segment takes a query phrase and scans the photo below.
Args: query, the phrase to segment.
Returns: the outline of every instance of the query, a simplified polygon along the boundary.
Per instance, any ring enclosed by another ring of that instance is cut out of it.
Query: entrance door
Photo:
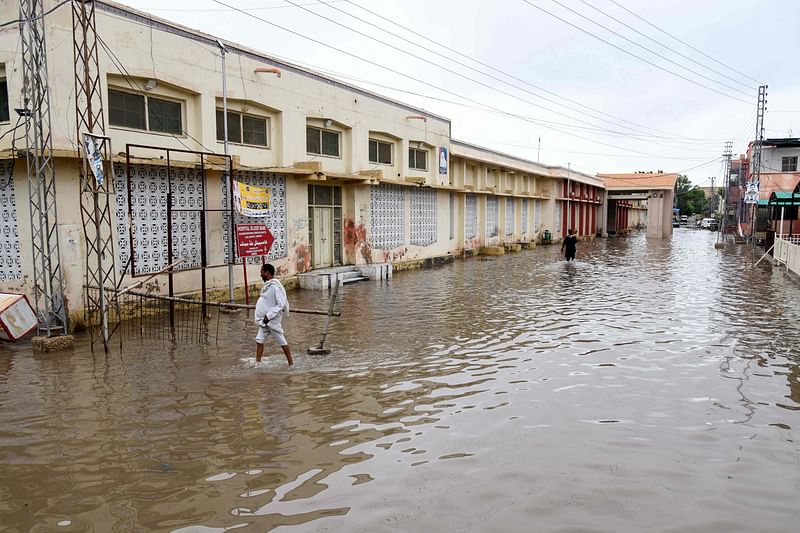
[[[333,208],[313,207],[313,231],[314,241],[312,246],[313,264],[313,268],[322,268],[332,266],[334,237],[333,234]]]

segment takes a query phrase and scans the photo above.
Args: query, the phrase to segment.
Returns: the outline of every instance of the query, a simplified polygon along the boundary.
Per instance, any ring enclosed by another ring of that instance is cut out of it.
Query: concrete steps
[[[338,277],[342,284],[347,284],[362,281],[366,281],[370,279],[370,278],[366,276],[362,276],[360,271],[352,270],[353,271],[342,272]]]
[[[377,281],[392,279],[392,265],[388,263],[375,264],[354,266],[347,266],[328,268],[303,273],[298,275],[298,281],[301,289],[318,290],[328,290],[332,288],[336,280],[339,280],[343,285],[353,283],[370,280]]]

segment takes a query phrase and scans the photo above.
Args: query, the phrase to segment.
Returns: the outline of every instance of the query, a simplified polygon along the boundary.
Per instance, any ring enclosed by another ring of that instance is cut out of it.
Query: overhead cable
[[[682,40],[650,22],[640,16],[614,0],[609,0],[614,4],[643,22],[680,43],[720,65],[748,79],[759,84],[762,84],[762,82],[747,75],[719,61],[686,42]]]
[[[521,0],[534,8],[574,28],[622,52],[659,69],[689,82],[726,97],[747,104],[753,103],[743,99],[726,93],[682,75],[659,65],[647,59],[633,53],[603,38],[598,36],[583,28],[555,14],[550,12],[528,0]],[[748,93],[741,93],[746,95]]]
[[[501,109],[435,85],[419,78],[409,75],[378,62],[367,59],[313,37],[308,36],[294,30],[287,28],[276,23],[253,14],[226,3],[221,0],[211,0],[216,3],[272,26],[291,34],[307,40],[313,42],[387,71],[412,80],[416,82],[457,97],[469,102],[484,106],[513,117],[513,114],[507,112]],[[598,141],[558,129],[551,126],[542,126],[550,129],[568,135],[595,143],[604,145],[630,152],[648,155],[646,153],[615,145]],[[532,121],[522,118],[520,120]]]
[[[702,141],[706,139],[700,139],[675,135],[616,116],[581,103],[532,83],[477,59],[461,52],[397,22],[350,0],[343,0],[347,3],[395,26],[460,56],[498,73],[520,82],[528,86],[561,99],[567,102],[611,118],[618,122],[622,122],[633,125],[643,130],[648,130],[672,137],[685,139],[693,141]],[[451,58],[438,53],[420,45],[420,44],[378,26],[337,7],[329,5],[331,2],[319,0],[320,3],[369,25],[382,30],[387,33],[447,59],[456,62]],[[534,93],[529,93],[566,108],[573,109],[561,103],[551,100]],[[610,123],[615,122],[597,117],[599,121],[604,120]],[[485,75],[489,75],[477,70],[476,71]],[[525,90],[513,85],[511,85],[521,90]]]

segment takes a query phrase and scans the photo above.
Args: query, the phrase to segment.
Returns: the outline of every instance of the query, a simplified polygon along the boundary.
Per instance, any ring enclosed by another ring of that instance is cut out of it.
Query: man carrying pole
[[[263,354],[263,344],[267,334],[271,334],[281,347],[286,357],[289,367],[293,364],[291,350],[286,340],[282,326],[282,317],[289,312],[289,305],[285,290],[281,283],[274,278],[275,270],[274,266],[270,264],[263,264],[260,273],[261,277],[264,282],[255,310],[255,322],[259,329],[256,338],[256,362],[260,362]]]

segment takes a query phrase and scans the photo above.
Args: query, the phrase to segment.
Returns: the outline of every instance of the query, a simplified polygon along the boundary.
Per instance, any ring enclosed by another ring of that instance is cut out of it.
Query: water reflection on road
[[[287,525],[302,531],[464,531],[643,530],[795,531],[800,487],[800,284],[769,268],[751,268],[745,248],[714,250],[712,233],[679,229],[671,243],[634,238],[581,243],[576,264],[564,264],[554,246],[487,260],[472,259],[436,270],[398,273],[390,283],[347,285],[330,335],[331,356],[299,356],[290,371],[274,346],[274,356],[256,366],[252,357],[254,330],[244,317],[226,317],[224,340],[212,347],[149,345],[131,341],[110,354],[91,353],[83,339],[72,354],[31,356],[24,348],[0,348],[0,521],[9,531],[263,531]],[[292,315],[286,332],[297,353],[316,343],[321,327],[319,317]],[[295,291],[288,295],[296,307],[325,307],[325,294]]]

